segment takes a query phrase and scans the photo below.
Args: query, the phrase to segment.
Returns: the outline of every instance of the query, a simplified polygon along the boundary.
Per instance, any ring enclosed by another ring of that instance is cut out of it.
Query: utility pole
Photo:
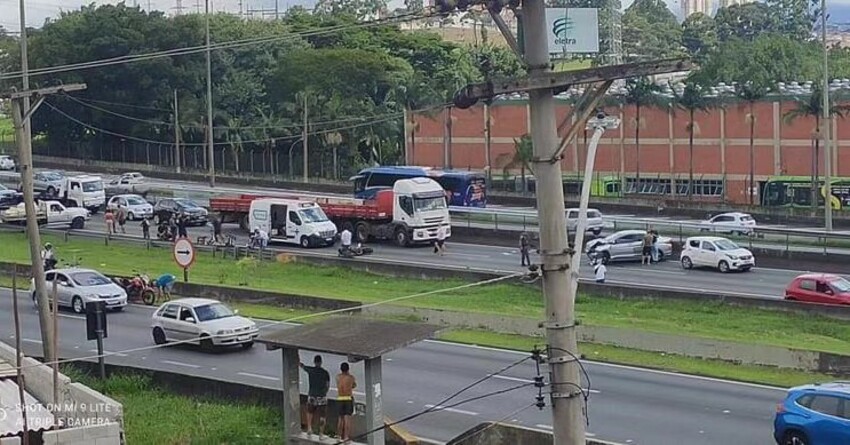
[[[56,94],[60,92],[70,92],[85,89],[85,84],[73,84],[63,86],[17,92],[13,92],[0,97],[7,97],[11,99],[13,119],[16,136],[26,217],[26,231],[29,242],[33,280],[35,284],[36,298],[38,309],[43,351],[45,361],[51,362],[56,360],[56,351],[51,342],[52,336],[52,323],[45,280],[44,265],[41,256],[41,243],[36,211],[34,202],[32,152],[30,133],[30,118],[43,102],[46,96]],[[25,48],[22,48],[24,56],[22,65],[25,74],[27,69]],[[30,106],[30,98],[35,99],[35,104]],[[25,75],[24,85],[29,84]]]
[[[207,124],[208,153],[209,183],[210,187],[215,187],[215,162],[214,151],[213,128],[212,95],[211,64],[210,29],[210,9],[209,0],[205,0],[206,53],[207,97]]]
[[[303,96],[303,129],[302,138],[303,158],[302,162],[303,176],[303,181],[306,183],[309,177],[308,170],[309,165],[308,164],[308,102],[307,93],[305,92]]]
[[[491,107],[490,103],[484,103],[484,120],[485,118],[484,127],[485,163],[486,167],[486,183],[487,187],[490,187],[492,183],[492,179],[491,142]]]
[[[174,127],[175,147],[175,151],[174,156],[176,173],[181,173],[181,164],[180,141],[180,132],[179,119],[178,98],[177,89],[174,89],[173,95],[174,119]]]
[[[555,445],[577,445],[585,443],[585,423],[581,391],[573,385],[580,385],[579,363],[574,357],[579,357],[575,325],[575,295],[570,280],[571,251],[567,237],[561,163],[551,161],[557,150],[558,144],[554,93],[552,89],[537,89],[529,92],[530,127],[533,143],[539,228],[546,318],[545,324],[550,370],[552,425]],[[524,51],[530,78],[541,77],[551,72],[550,66],[545,6],[544,0],[524,0],[522,16],[524,35]],[[582,246],[574,246],[580,251]]]
[[[823,82],[823,89],[822,120],[824,128],[824,151],[825,157],[824,161],[825,169],[824,177],[825,203],[824,211],[826,231],[832,231],[833,227],[832,214],[832,192],[831,188],[832,162],[831,131],[831,120],[829,93],[828,54],[827,42],[826,1],[821,0],[821,14],[823,57],[823,69],[824,73]]]

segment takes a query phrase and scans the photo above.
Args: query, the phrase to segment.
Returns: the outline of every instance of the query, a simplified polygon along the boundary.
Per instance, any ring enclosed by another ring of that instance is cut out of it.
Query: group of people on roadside
[[[531,265],[530,252],[532,248],[531,239],[530,235],[526,232],[522,232],[519,239],[519,249],[521,257],[521,266],[526,267]],[[597,283],[604,283],[608,269],[601,259],[597,258],[590,261],[594,271],[594,278]]]
[[[644,265],[659,262],[659,249],[657,245],[659,236],[657,231],[653,228],[649,228],[643,238],[641,264]]]
[[[322,439],[325,429],[328,401],[327,397],[330,387],[330,374],[322,365],[323,361],[321,355],[315,355],[312,367],[301,363],[300,367],[308,374],[307,425],[307,434],[313,435],[314,420],[318,420],[318,436]],[[350,372],[350,366],[346,361],[340,364],[340,371],[336,378],[338,417],[336,433],[339,439],[346,441],[351,441],[351,417],[354,413],[354,406],[353,391],[357,386],[355,377]]]

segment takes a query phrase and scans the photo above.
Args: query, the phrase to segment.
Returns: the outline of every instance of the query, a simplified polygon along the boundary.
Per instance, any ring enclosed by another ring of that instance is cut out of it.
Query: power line
[[[271,327],[306,319],[351,312],[401,301],[481,286],[516,278],[523,275],[523,272],[519,272],[486,280],[445,288],[381,300],[373,303],[362,304],[357,306],[301,315],[284,320],[276,321],[260,326],[257,330],[262,330]],[[121,355],[164,348],[184,344],[193,344],[198,339],[186,339],[158,345],[152,345],[116,351],[105,351],[101,354],[61,360],[57,360],[18,367],[13,369],[26,369],[31,367],[59,365],[81,361],[92,360],[115,355]],[[204,338],[212,339],[226,336],[215,334]]]
[[[45,100],[44,104],[60,115],[69,120],[92,131],[98,132],[112,136],[143,143],[165,145],[174,145],[174,141],[160,141],[147,139],[123,134],[100,128],[82,121],[66,113],[49,102]],[[347,126],[308,132],[307,136],[315,136],[349,130],[357,128],[375,125],[397,119],[403,116],[403,113],[395,113],[382,118],[357,124]],[[271,138],[239,141],[240,144],[255,144],[300,137],[300,135],[287,136]],[[204,143],[181,143],[180,145],[184,147],[202,147],[208,145]],[[212,145],[225,146],[233,145],[229,142],[217,142]]]
[[[63,95],[63,97],[79,103],[80,105],[108,114],[125,119],[159,126],[165,126],[173,128],[175,123],[163,121],[145,119],[127,115],[116,112],[93,105],[84,103],[71,95]],[[404,113],[398,112],[380,115],[365,116],[341,119],[321,121],[311,121],[309,125],[322,125],[344,123],[362,121],[372,118],[378,118],[387,116],[393,114],[401,116]],[[281,129],[302,128],[301,124],[290,124],[292,125],[268,126],[240,126],[237,128],[246,130],[255,129]],[[203,129],[207,126],[199,125],[179,125],[183,128],[188,128]],[[213,126],[214,129],[225,130],[229,130],[233,128],[229,127]]]
[[[420,19],[433,15],[445,15],[443,14],[431,14],[411,13],[402,15],[351,24],[338,25],[320,29],[275,36],[237,40],[210,45],[210,50],[229,49],[250,45],[266,43],[296,38],[318,36],[344,30],[355,29],[398,23]],[[192,47],[179,48],[142,54],[121,56],[93,61],[42,68],[28,71],[30,76],[36,76],[108,66],[119,64],[130,63],[168,57],[193,54],[207,51],[207,45],[201,45]],[[14,71],[0,76],[0,80],[22,78],[22,71]]]

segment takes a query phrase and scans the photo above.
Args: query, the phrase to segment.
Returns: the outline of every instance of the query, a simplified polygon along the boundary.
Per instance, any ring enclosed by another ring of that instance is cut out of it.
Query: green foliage
[[[675,16],[669,9],[663,0],[636,0],[625,12],[622,19],[622,31],[623,50],[627,60],[649,60],[680,56],[681,52],[682,29],[679,25]]]
[[[711,17],[701,13],[695,13],[686,18],[682,25],[682,44],[689,56],[699,61],[704,60],[708,55],[712,51],[716,48],[717,42],[717,37],[714,19]]]

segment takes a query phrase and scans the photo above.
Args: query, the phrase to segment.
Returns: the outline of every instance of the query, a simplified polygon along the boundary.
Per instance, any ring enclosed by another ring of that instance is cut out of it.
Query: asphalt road
[[[806,271],[760,268],[756,267],[751,272],[722,274],[712,269],[683,270],[675,258],[658,264],[643,266],[639,263],[612,263],[608,269],[607,283],[626,285],[634,284],[683,290],[715,292],[776,298],[784,296],[784,288],[793,278]],[[448,240],[446,256],[435,256],[429,246],[402,248],[383,243],[370,244],[375,250],[370,258],[392,263],[444,267],[483,269],[508,273],[521,271],[519,249],[482,245],[454,243]],[[303,249],[298,246],[285,244],[274,244],[271,248],[284,251],[337,256],[335,247]],[[102,215],[94,215],[85,228],[96,233],[106,233]],[[225,225],[224,231],[233,235],[242,246],[248,243],[248,236],[235,225]],[[198,236],[210,236],[210,229],[206,227],[189,227],[188,232],[193,241]],[[125,226],[128,236],[142,237],[139,222],[132,221]],[[592,279],[592,270],[585,261],[581,267],[581,277]],[[161,271],[146,271],[154,275]],[[60,249],[59,258],[63,258]],[[533,262],[536,255],[532,254]]]
[[[599,439],[631,444],[662,445],[712,445],[716,444],[743,445],[771,444],[772,419],[775,405],[784,396],[780,389],[598,363],[586,362],[592,385],[589,406],[589,432]],[[389,354],[384,361],[384,405],[386,415],[396,419],[422,410],[470,383],[522,358],[522,353],[426,341]],[[180,346],[111,355],[106,362],[215,378],[270,388],[281,388],[280,354],[259,347],[216,354],[205,353],[193,347]],[[405,424],[412,433],[428,439],[444,442],[480,422],[499,419],[533,402],[535,390],[529,387],[420,417]],[[105,341],[105,351],[114,352],[153,345],[149,327],[151,307],[130,306],[122,313],[109,314],[109,336]],[[61,312],[59,353],[64,358],[76,358],[94,355],[95,343],[85,341],[85,318]],[[527,361],[496,378],[491,378],[463,395],[459,400],[517,386],[532,379],[536,373],[532,363]],[[25,300],[21,307],[23,344],[28,354],[39,355],[41,349],[36,310]],[[553,422],[548,407],[541,411],[530,407],[505,420],[531,428],[550,429]],[[9,344],[14,344],[10,291],[0,289],[0,339]],[[328,369],[335,371],[341,358],[325,356]],[[352,367],[359,382],[364,382],[362,366]],[[308,361],[312,354],[304,353],[301,360]],[[363,394],[355,394],[355,398],[364,399]]]

